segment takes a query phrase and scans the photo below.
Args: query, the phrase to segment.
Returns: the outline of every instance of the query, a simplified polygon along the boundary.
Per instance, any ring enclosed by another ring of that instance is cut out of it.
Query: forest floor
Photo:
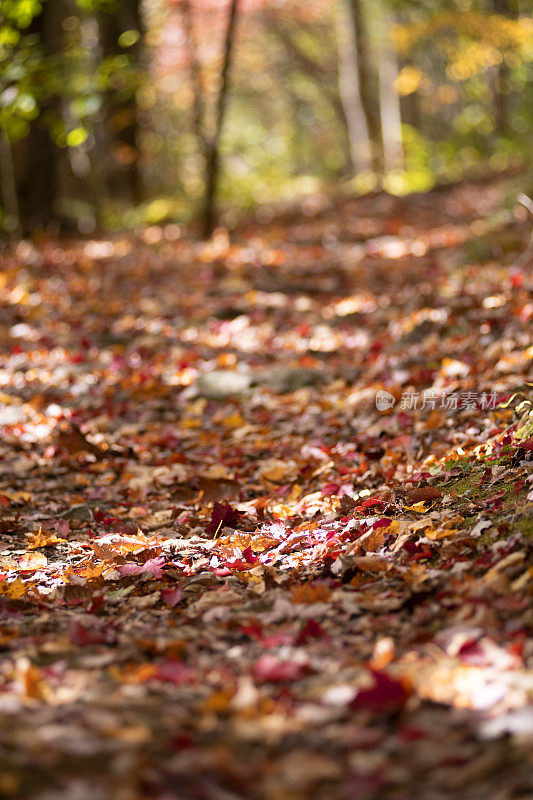
[[[139,235],[20,243],[3,258],[0,383],[0,795],[9,798],[96,800],[352,800],[514,800],[532,798],[533,676],[532,620],[533,426],[527,402],[533,362],[533,276],[521,261],[531,224],[518,205],[506,204],[508,184],[494,180],[400,200],[383,195],[357,200],[308,199],[298,215],[240,231],[231,243],[222,230],[207,245],[189,241],[175,225],[148,228]]]

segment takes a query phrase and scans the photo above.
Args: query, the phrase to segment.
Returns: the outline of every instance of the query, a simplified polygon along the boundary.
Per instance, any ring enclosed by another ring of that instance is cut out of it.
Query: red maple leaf
[[[409,697],[409,693],[404,683],[400,680],[395,679],[391,677],[385,672],[376,670],[371,670],[375,685],[367,689],[360,690],[350,705],[355,710],[367,710],[376,713],[383,713],[397,711],[401,710]]]
[[[238,511],[232,508],[230,504],[215,502],[211,516],[211,521],[205,530],[208,534],[216,537],[220,530],[224,527],[237,528],[239,517],[243,516],[244,512]]]

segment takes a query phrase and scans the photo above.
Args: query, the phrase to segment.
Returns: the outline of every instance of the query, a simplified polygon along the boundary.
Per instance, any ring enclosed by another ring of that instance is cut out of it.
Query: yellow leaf
[[[235,576],[244,584],[249,584],[257,586],[262,583],[264,587],[264,582],[263,578],[264,568],[261,564],[260,567],[256,567],[252,570],[246,571],[238,571]]]
[[[138,529],[136,535],[108,534],[92,541],[91,546],[96,557],[102,559],[112,559],[118,556],[145,549],[150,545],[151,539],[147,537]]]
[[[294,485],[293,485],[291,489],[291,493],[288,499],[292,502],[297,501],[300,497],[302,493],[302,489],[300,485],[296,484]]]
[[[27,536],[28,540],[27,549],[32,550],[60,543],[65,543],[65,539],[58,538],[54,533],[45,531],[44,532],[40,527],[38,533],[29,533]]]
[[[11,599],[20,599],[28,590],[33,584],[27,583],[21,579],[17,579],[8,583],[7,581],[0,582],[0,595],[9,597]]]
[[[28,492],[24,491],[2,491],[2,496],[14,503],[19,504],[26,502],[30,502],[32,499],[32,494]]]
[[[271,458],[264,461],[261,466],[258,472],[258,478],[275,483],[290,482],[295,479],[298,473],[297,466],[294,461],[285,461],[278,459]]]
[[[261,537],[254,538],[251,543],[251,547],[252,551],[256,553],[260,553],[278,545],[279,541],[275,538],[259,536]]]
[[[411,506],[405,506],[404,510],[413,511],[417,513],[425,513],[429,510],[425,507],[425,501],[421,501]]]
[[[68,567],[62,575],[63,580],[68,583],[68,582],[77,583],[81,577],[90,580],[99,577],[109,568],[108,565],[102,562],[100,563],[88,562],[82,568],[78,568],[74,571],[72,567]]]
[[[436,541],[453,535],[457,533],[457,529],[431,529],[426,531],[425,535],[428,539]]]
[[[219,548],[224,547],[232,548],[237,547],[244,551],[251,543],[251,538],[249,534],[245,533],[236,532],[219,537],[217,544]],[[232,550],[229,551],[228,556],[232,555]]]
[[[181,424],[183,428],[201,428],[202,426],[202,421],[199,419],[187,418],[189,419],[184,419],[182,423]]]
[[[229,429],[236,428],[240,427],[245,422],[243,418],[239,413],[235,413],[224,417],[222,421],[224,426]]]

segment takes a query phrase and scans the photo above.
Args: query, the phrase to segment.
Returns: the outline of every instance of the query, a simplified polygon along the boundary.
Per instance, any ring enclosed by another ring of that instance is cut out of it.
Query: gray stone
[[[236,371],[224,370],[214,370],[214,371],[202,373],[196,381],[195,386],[198,395],[210,400],[223,400],[232,397],[244,396],[249,393],[251,385],[251,377],[249,374]]]
[[[59,515],[61,518],[71,521],[75,520],[80,521],[89,521],[93,519],[92,509],[86,504],[82,504],[78,505],[75,505],[66,511]]]
[[[280,394],[285,394],[290,393],[307,386],[315,386],[323,383],[326,379],[324,372],[317,369],[301,367],[289,367],[279,366],[257,372],[254,376],[254,380],[255,384],[267,387]]]

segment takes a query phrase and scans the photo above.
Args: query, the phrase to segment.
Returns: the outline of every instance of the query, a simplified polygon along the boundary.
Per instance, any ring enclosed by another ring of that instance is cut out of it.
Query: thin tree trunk
[[[108,171],[112,190],[116,194],[121,195],[123,200],[130,202],[139,201],[142,195],[142,184],[139,166],[138,140],[139,121],[138,108],[134,95],[120,102],[108,94],[106,101],[107,130],[100,132],[99,138],[103,141],[107,138],[111,145],[111,152],[108,158],[110,162]],[[139,0],[122,0],[114,13],[100,12],[97,16],[101,53],[103,58],[116,56],[127,52],[135,64],[140,68],[142,44],[140,40],[125,51],[118,43],[119,37],[127,31],[134,30],[141,34],[143,29]]]
[[[349,135],[350,153],[353,170],[355,174],[372,169],[371,149],[369,129],[362,102],[357,53],[357,41],[354,21],[351,15],[351,0],[343,0],[337,7],[336,14],[339,66],[339,91],[345,111]]]
[[[390,34],[394,21],[384,8],[381,22],[382,28],[381,40],[383,44],[379,64],[379,94],[383,151],[383,168],[385,174],[393,170],[403,168],[402,127],[400,100],[396,86],[398,75],[398,64],[396,50]]]
[[[61,167],[65,160],[64,151],[60,149],[52,139],[47,126],[43,121],[43,113],[31,123],[29,134],[15,143],[12,149],[17,198],[20,215],[20,223],[24,233],[48,224],[58,216],[59,187]],[[26,32],[38,35],[42,47],[46,55],[58,55],[62,52],[63,40],[61,22],[65,17],[63,0],[48,0],[43,6],[39,15],[34,18]],[[57,98],[50,98],[49,107],[57,108]]]
[[[220,171],[220,143],[227,105],[230,73],[232,63],[234,39],[238,13],[238,0],[231,0],[224,50],[224,57],[221,76],[221,84],[218,99],[215,120],[214,136],[207,142],[206,149],[205,196],[204,200],[203,233],[206,238],[212,234],[216,223],[216,200]]]
[[[200,64],[198,60],[193,21],[191,4],[190,0],[182,0],[180,6],[182,14],[186,45],[188,49],[189,63],[189,77],[193,94],[193,130],[201,150],[205,152],[205,141],[206,137],[205,128],[204,111]]]
[[[381,124],[379,112],[379,105],[375,100],[375,95],[372,84],[376,71],[372,64],[371,53],[371,37],[365,17],[365,0],[349,0],[350,10],[356,45],[356,56],[361,103],[367,126],[370,143],[372,167],[375,173],[380,173],[382,168],[381,157]],[[371,7],[374,9],[374,2]]]
[[[494,90],[494,101],[496,112],[496,125],[498,133],[505,135],[510,135],[510,118],[509,100],[510,86],[510,71],[505,61],[502,61],[497,68]],[[519,8],[516,0],[493,0],[493,9],[495,13],[513,19],[519,18]]]
[[[0,133],[0,168],[1,192],[2,200],[6,216],[11,217],[13,223],[9,225],[8,233],[10,237],[21,239],[22,235],[22,231],[18,201],[17,189],[14,170],[13,157],[11,143],[3,130]]]

